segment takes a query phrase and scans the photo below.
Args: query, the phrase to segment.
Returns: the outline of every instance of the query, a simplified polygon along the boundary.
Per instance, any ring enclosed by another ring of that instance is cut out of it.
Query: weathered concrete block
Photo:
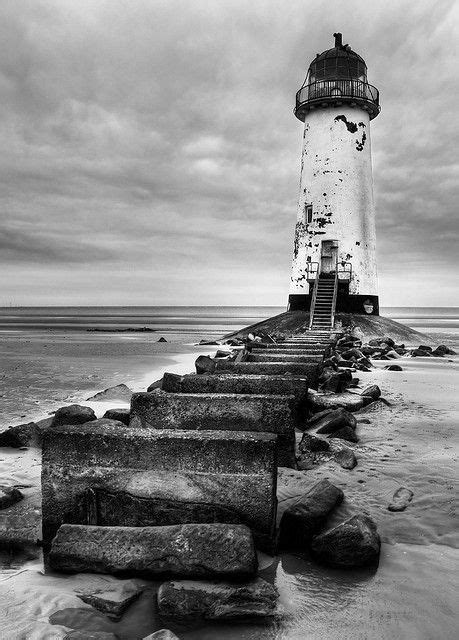
[[[237,375],[221,373],[210,375],[188,375],[182,376],[171,373],[164,373],[162,389],[167,392],[180,393],[215,393],[246,394],[293,395],[298,399],[302,398],[307,393],[309,378],[302,376]]]
[[[225,372],[233,374],[256,375],[281,375],[304,376],[310,380],[310,386],[316,388],[321,367],[318,363],[313,362],[305,363],[279,362],[241,362],[237,363],[229,361],[217,361],[216,368],[216,373],[221,373]]]
[[[264,432],[275,433],[278,437],[278,458],[280,466],[295,466],[295,426],[297,405],[294,396],[276,395],[212,394],[192,394],[155,392],[134,394],[131,401],[131,415],[130,426],[136,428],[173,429],[209,429]]]
[[[103,527],[63,524],[53,540],[48,558],[49,568],[64,572],[84,572],[139,575],[147,577],[155,577],[159,575],[175,575],[180,576],[246,578],[254,576],[257,570],[257,558],[251,530],[243,525],[219,524],[194,524],[154,527]]]
[[[140,429],[112,425],[108,420],[98,420],[83,425],[57,427],[44,435],[42,461],[42,493],[43,539],[48,544],[62,523],[107,525],[124,524],[142,526],[202,521],[212,522],[225,514],[227,521],[246,523],[263,544],[272,537],[276,511],[277,450],[276,435],[250,432]]]
[[[251,349],[252,353],[282,353],[289,354],[289,353],[301,355],[301,354],[314,353],[321,354],[324,352],[328,345],[319,345],[313,344],[309,345],[281,344],[275,346],[269,345],[254,344]]]
[[[181,620],[200,618],[215,620],[271,616],[275,614],[278,595],[277,588],[261,578],[257,579],[247,583],[209,582],[190,580],[168,582],[161,585],[157,597],[160,616]]]
[[[322,354],[317,354],[297,355],[293,354],[271,353],[267,351],[260,353],[247,354],[247,362],[282,362],[301,363],[320,362],[324,359]]]

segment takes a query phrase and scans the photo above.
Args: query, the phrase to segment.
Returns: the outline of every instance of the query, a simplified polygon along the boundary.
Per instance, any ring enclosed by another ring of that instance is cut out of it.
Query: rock
[[[216,341],[211,341],[201,340],[198,344],[198,346],[220,346],[221,344],[220,342]]]
[[[162,388],[163,378],[161,378],[150,384],[147,389],[147,392],[151,392],[155,390],[155,389],[159,389]]]
[[[432,355],[436,357],[446,355],[456,355],[456,352],[448,347],[444,345],[439,345],[432,353]]]
[[[349,441],[350,442],[357,443],[359,440],[353,428],[347,425],[346,425],[330,434],[328,437],[331,438],[337,438]]]
[[[299,444],[299,451],[303,453],[322,451],[327,451],[330,447],[329,443],[325,440],[321,438],[317,438],[316,436],[306,433],[304,433],[301,440]]]
[[[108,419],[115,420],[121,422],[126,425],[129,425],[130,415],[130,410],[126,408],[116,408],[107,410],[103,416],[104,419]]]
[[[345,469],[352,470],[357,464],[357,460],[354,452],[350,448],[344,447],[339,450],[334,452],[334,457],[336,461],[341,467]]]
[[[432,347],[427,345],[419,345],[418,349],[421,350],[425,351],[432,352]]]
[[[401,486],[394,494],[391,502],[388,507],[387,507],[389,511],[395,512],[404,511],[413,498],[414,493],[410,490]]]
[[[119,640],[118,636],[111,632],[99,631],[89,631],[72,630],[68,634],[64,636],[64,640]]]
[[[89,604],[109,617],[113,619],[119,619],[132,602],[139,597],[144,588],[138,586],[134,580],[129,581],[115,582],[108,585],[106,589],[99,589],[76,594],[82,601]]]
[[[326,391],[330,391],[338,393],[344,391],[348,388],[350,383],[352,379],[352,375],[349,370],[341,371],[325,370],[321,377],[323,381],[321,385],[321,388]]]
[[[166,574],[182,576],[209,577],[248,578],[255,575],[257,568],[257,558],[251,532],[245,525],[223,524],[192,524],[149,527],[99,526],[64,524],[59,529],[52,543],[48,558],[49,565],[53,570],[72,573],[86,572],[120,574],[127,573],[153,577]]]
[[[363,514],[354,516],[335,527],[313,538],[311,547],[314,557],[319,561],[334,567],[348,568],[371,565],[378,560],[380,551],[380,540],[375,523],[371,518]]]
[[[163,338],[165,337],[161,337],[156,341],[160,343],[164,343],[168,342],[167,339]]]
[[[378,339],[370,339],[368,343],[370,346],[379,347],[380,341],[382,340]]]
[[[168,629],[161,629],[143,638],[142,640],[181,640],[173,632]]]
[[[329,408],[322,411],[320,411],[312,415],[308,420],[307,424],[307,428],[315,428],[317,425],[322,419],[324,417],[330,414],[336,410],[332,408]]]
[[[231,356],[233,354],[229,351],[217,350],[215,356],[215,358],[227,358]]]
[[[35,422],[23,424],[9,427],[8,429],[0,433],[0,447],[9,447],[14,448],[27,447],[35,444],[39,444],[41,439],[41,431],[39,427]]]
[[[133,392],[126,384],[120,384],[109,388],[101,392],[95,394],[94,396],[87,398],[87,401],[94,401],[117,400],[130,402],[131,397]]]
[[[348,426],[355,430],[357,423],[355,417],[349,412],[342,408],[338,408],[322,418],[321,422],[316,422],[316,433],[325,434],[329,434],[343,427]]]
[[[282,516],[280,524],[280,548],[285,549],[302,549],[306,547],[314,534],[318,532],[335,506],[341,503],[344,497],[342,490],[333,485],[329,481],[324,479],[314,484],[306,494],[301,497],[299,501],[286,509]]]
[[[8,486],[0,485],[0,509],[5,509],[13,505],[23,499],[23,494],[17,488]]]
[[[369,385],[362,390],[361,395],[370,397],[374,400],[377,400],[381,395],[381,391],[378,385]]]
[[[297,460],[297,469],[301,471],[305,471],[313,469],[315,465],[315,454],[312,452],[307,452],[300,455]]]
[[[359,349],[353,348],[348,350],[341,353],[342,358],[345,360],[351,360],[352,358],[359,359],[363,357],[364,357],[364,355]]]
[[[385,355],[386,355],[387,358],[392,359],[396,359],[400,356],[399,355],[394,349],[387,351]]]
[[[96,416],[94,412],[91,408],[75,404],[60,408],[54,414],[51,425],[53,427],[61,425],[72,425],[83,424],[90,421],[96,420]]]
[[[394,364],[392,365],[387,365],[383,368],[386,370],[393,371],[401,371],[403,370],[401,366],[399,365]]]
[[[411,351],[411,356],[414,357],[430,357],[433,355],[428,351],[426,351],[418,349],[415,349]]]
[[[206,355],[199,355],[195,362],[195,365],[197,374],[201,374],[214,373],[216,365],[215,360]]]
[[[349,392],[339,393],[335,394],[331,393],[322,393],[309,390],[307,395],[307,399],[309,406],[313,413],[314,413],[328,409],[334,409],[342,407],[349,411],[356,411],[371,403],[373,398],[362,395]]]
[[[179,619],[201,618],[212,620],[216,620],[272,616],[275,612],[278,593],[275,587],[260,577],[252,581],[244,584],[234,583],[194,581],[190,580],[167,582],[160,586],[157,596],[159,613],[166,618]]]

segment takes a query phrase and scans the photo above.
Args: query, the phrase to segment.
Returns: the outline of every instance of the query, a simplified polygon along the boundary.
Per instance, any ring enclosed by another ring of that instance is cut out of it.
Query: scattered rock
[[[420,345],[418,348],[419,350],[431,352],[433,351],[432,347],[427,345]]]
[[[155,390],[156,389],[161,389],[163,381],[163,378],[161,378],[150,384],[147,389],[147,392],[151,392]]]
[[[327,517],[334,507],[342,502],[344,496],[343,491],[324,479],[315,484],[299,501],[286,509],[282,516],[280,524],[280,547],[286,549],[292,549],[305,548],[313,536],[323,525]]]
[[[128,573],[148,577],[169,574],[187,577],[221,577],[245,579],[254,575],[257,569],[257,559],[251,531],[246,525],[223,524],[191,524],[145,527],[101,526],[62,524],[53,540],[48,558],[50,569],[71,573],[87,572],[117,574]]]
[[[431,351],[426,351],[419,349],[415,349],[411,351],[411,356],[414,357],[430,357],[433,355],[429,352]]]
[[[130,410],[126,408],[116,408],[107,410],[103,416],[103,418],[108,419],[120,421],[126,425],[129,425],[130,415]]]
[[[199,355],[195,362],[196,372],[198,374],[209,374],[214,373],[216,365],[215,360],[206,355]]]
[[[345,469],[352,470],[357,464],[357,459],[354,452],[350,448],[344,447],[339,450],[334,452],[334,457],[336,461],[341,467]]]
[[[447,355],[456,355],[456,352],[452,349],[444,345],[439,345],[432,353],[433,356],[437,357]]]
[[[355,417],[349,412],[342,408],[338,408],[322,418],[321,422],[316,422],[317,429],[316,433],[325,434],[330,434],[345,426],[349,426],[353,429],[355,429],[357,424]]]
[[[403,370],[401,366],[399,365],[394,364],[392,365],[387,365],[383,368],[386,370],[393,371],[401,371]]]
[[[0,485],[0,509],[4,509],[9,507],[13,505],[23,499],[23,494],[17,488],[8,486]]]
[[[163,338],[165,337],[161,337],[156,341],[159,343],[166,343],[168,342],[167,339]]]
[[[306,433],[304,433],[301,440],[299,444],[299,452],[304,453],[322,451],[327,451],[330,447],[329,443],[325,440],[321,438],[317,438],[316,436]]]
[[[94,412],[91,408],[75,404],[60,408],[54,414],[51,425],[53,427],[63,425],[82,424],[91,421],[96,420],[96,416]]]
[[[250,582],[244,584],[220,582],[210,582],[186,580],[166,582],[160,586],[157,597],[159,613],[166,618],[179,619],[200,618],[212,620],[271,616],[275,614],[278,593],[275,587],[260,577]]]
[[[408,505],[411,501],[414,495],[412,491],[404,487],[400,487],[394,494],[391,502],[388,507],[387,507],[389,511],[395,512],[404,511]]]
[[[354,516],[335,527],[313,538],[311,547],[314,555],[317,560],[331,566],[347,568],[371,565],[378,560],[380,551],[380,540],[375,523],[371,518],[363,514]]]
[[[353,428],[347,425],[346,425],[330,434],[328,437],[331,438],[337,438],[349,441],[350,442],[357,443],[359,440]]]
[[[362,390],[361,395],[370,397],[374,400],[377,400],[381,395],[381,391],[378,385],[369,385]]]
[[[39,444],[41,440],[41,431],[38,425],[32,421],[30,423],[12,426],[0,434],[0,447],[9,447],[16,448],[27,447],[35,444]]]
[[[134,580],[115,582],[105,588],[76,594],[82,601],[89,604],[109,617],[115,619],[119,619],[128,607],[142,592],[143,588],[138,586]]]
[[[124,384],[120,384],[109,388],[101,392],[95,394],[94,396],[87,398],[87,401],[96,401],[115,400],[119,400],[129,402],[133,393],[131,389]]]

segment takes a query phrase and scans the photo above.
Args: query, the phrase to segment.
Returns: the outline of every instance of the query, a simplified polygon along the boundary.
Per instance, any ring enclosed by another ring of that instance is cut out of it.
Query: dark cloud
[[[368,62],[370,80],[381,90],[382,114],[372,123],[375,193],[377,197],[379,269],[383,304],[453,304],[456,253],[454,229],[458,196],[453,154],[457,141],[454,87],[456,65],[452,53],[458,14],[453,1],[408,0],[402,3],[335,2],[205,1],[146,0],[98,2],[87,0],[4,0],[0,6],[0,86],[2,98],[0,173],[0,258],[5,284],[0,303],[33,304],[252,304],[282,304],[286,302],[298,186],[301,127],[292,114],[294,95],[314,54],[332,45],[331,34],[337,30]]]

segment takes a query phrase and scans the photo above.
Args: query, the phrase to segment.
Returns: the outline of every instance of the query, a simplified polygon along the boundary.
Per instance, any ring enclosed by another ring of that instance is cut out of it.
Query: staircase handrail
[[[336,305],[337,296],[338,284],[338,261],[336,261],[334,284],[333,296],[331,314],[331,327],[333,330],[334,326],[335,315]]]
[[[310,309],[310,316],[309,329],[313,328],[312,327],[314,315],[316,300],[318,287],[319,277],[319,269],[317,269],[313,290],[313,294]]]

